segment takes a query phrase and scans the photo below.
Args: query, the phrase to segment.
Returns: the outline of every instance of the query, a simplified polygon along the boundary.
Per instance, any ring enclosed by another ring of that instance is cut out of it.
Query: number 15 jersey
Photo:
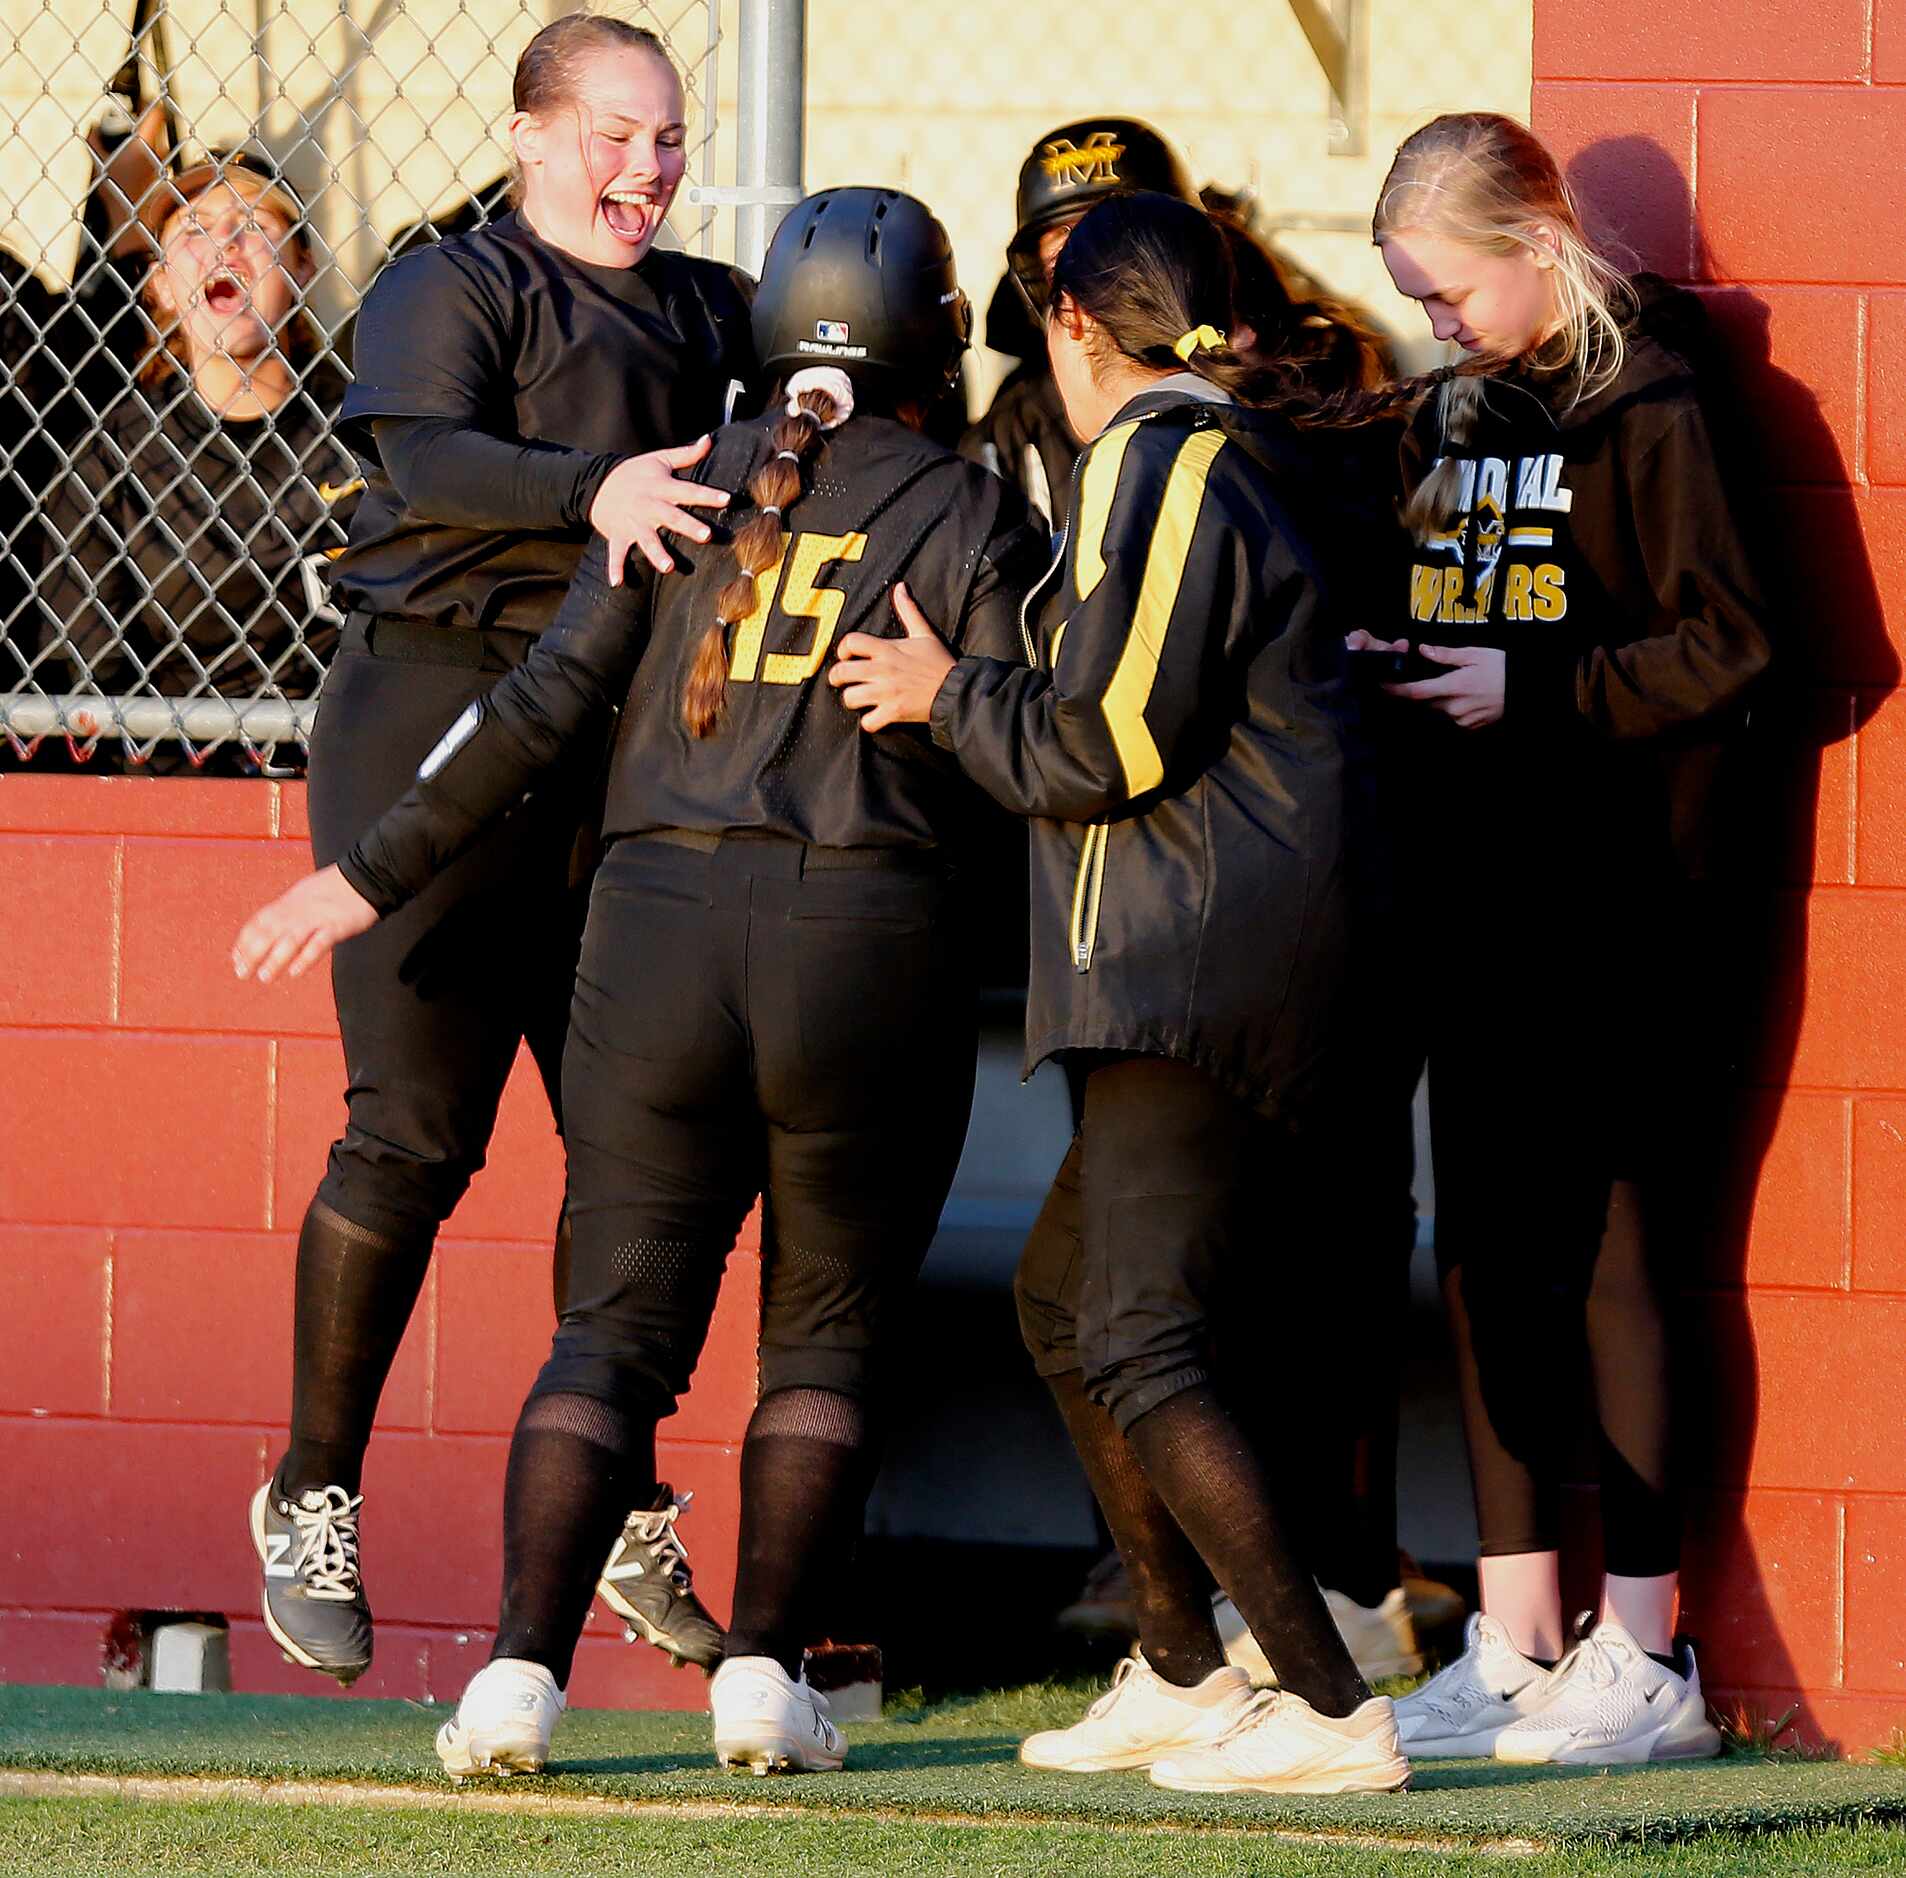
[[[861,415],[825,437],[801,465],[805,493],[786,511],[780,557],[758,580],[755,608],[728,632],[726,710],[711,736],[695,739],[681,720],[684,686],[723,589],[738,573],[731,536],[754,512],[745,485],[773,454],[774,414],[723,428],[694,477],[737,493],[703,547],[668,539],[678,572],[657,578],[632,554],[625,584],[609,586],[601,538],[593,540],[555,619],[527,660],[453,725],[421,767],[416,785],[339,863],[351,883],[383,912],[407,899],[552,766],[596,736],[620,706],[603,821],[605,838],[672,828],[713,835],[753,830],[829,847],[935,846],[957,837],[979,803],[975,787],[921,725],[868,734],[825,680],[840,638],[852,631],[899,636],[890,593],[901,579],[956,654],[1024,661],[1022,602],[1050,559],[1045,533],[1028,525],[1021,499],[997,477],[894,421]]]

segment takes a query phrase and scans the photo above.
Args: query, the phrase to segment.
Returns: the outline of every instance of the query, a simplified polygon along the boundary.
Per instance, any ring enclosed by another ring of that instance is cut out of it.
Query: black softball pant
[[[887,1321],[922,1265],[957,1164],[971,1107],[976,1047],[975,1000],[941,863],[915,850],[821,850],[780,838],[652,836],[618,840],[595,877],[563,1073],[573,1242],[570,1292],[550,1356],[530,1396],[581,1395],[660,1417],[686,1389],[704,1341],[727,1257],[754,1199],[764,1195],[759,1393],[806,1386],[866,1400],[875,1392]]]
[[[1281,1148],[1279,1132],[1191,1064],[1162,1057],[1077,1051],[1066,1056],[1078,1128],[1022,1254],[1014,1288],[1023,1339],[1042,1377],[1079,1370],[1087,1395],[1109,1412],[1122,1431],[1175,1394],[1214,1381],[1224,1303],[1244,1285],[1244,1263],[1261,1261],[1262,1171]]]
[[[348,1124],[332,1149],[317,1199],[345,1218],[399,1242],[427,1244],[484,1163],[502,1091],[520,1045],[527,1040],[560,1127],[560,1066],[586,896],[572,881],[572,862],[595,765],[579,759],[575,774],[557,778],[450,867],[418,898],[333,953],[333,986],[347,1069]],[[314,859],[326,866],[410,787],[418,766],[445,730],[507,670],[402,661],[347,649],[329,671],[312,740],[308,797]]]

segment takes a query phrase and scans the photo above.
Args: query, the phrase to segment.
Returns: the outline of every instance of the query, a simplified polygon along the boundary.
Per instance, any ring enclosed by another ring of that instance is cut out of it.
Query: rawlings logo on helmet
[[[1050,140],[1041,147],[1040,160],[1048,176],[1058,183],[1070,182],[1081,185],[1094,182],[1117,183],[1122,181],[1115,166],[1124,155],[1126,147],[1110,129],[1091,132],[1082,147],[1063,137]]]

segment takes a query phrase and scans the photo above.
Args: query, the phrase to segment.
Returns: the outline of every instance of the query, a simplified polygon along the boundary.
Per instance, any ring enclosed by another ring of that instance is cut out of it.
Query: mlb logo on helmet
[[[1082,146],[1062,137],[1047,142],[1040,151],[1040,160],[1049,177],[1058,183],[1118,183],[1121,179],[1115,166],[1125,153],[1125,146],[1111,129],[1090,132]]]
[[[851,338],[849,322],[822,319],[816,322],[815,331],[815,338],[819,341],[837,344],[847,344]]]

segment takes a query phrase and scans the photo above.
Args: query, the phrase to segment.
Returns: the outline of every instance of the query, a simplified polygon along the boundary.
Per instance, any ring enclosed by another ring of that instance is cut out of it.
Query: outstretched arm
[[[246,921],[233,950],[234,970],[241,977],[298,976],[339,944],[414,897],[577,748],[598,740],[626,693],[645,644],[650,581],[610,584],[604,542],[598,537],[586,552],[555,620],[523,664],[464,712],[426,757],[409,792],[358,839],[336,865],[317,871]]]

